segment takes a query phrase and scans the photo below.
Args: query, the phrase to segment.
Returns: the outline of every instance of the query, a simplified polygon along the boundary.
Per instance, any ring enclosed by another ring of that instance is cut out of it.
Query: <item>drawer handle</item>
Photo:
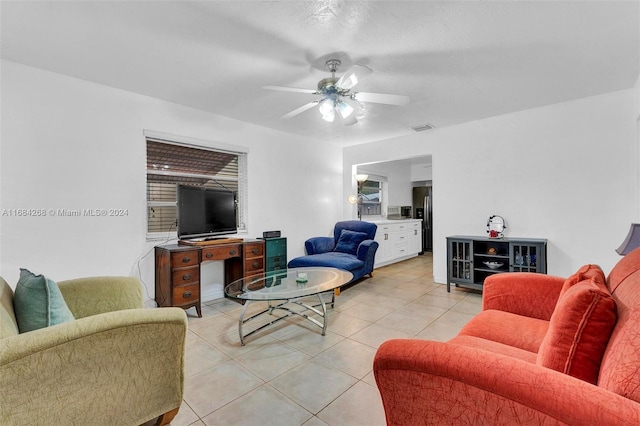
[[[209,252],[207,253],[206,253],[205,257],[208,258],[212,258],[213,256],[213,254]]]
[[[235,249],[231,249],[229,252],[229,254],[233,256],[233,255],[237,255],[235,254],[237,253]]]
[[[183,263],[189,263],[191,260],[191,258],[189,257],[185,257],[182,259]]]
[[[192,296],[192,292],[188,291],[187,291],[183,293],[184,298],[190,298]]]
[[[183,276],[183,280],[186,280],[184,281],[191,279],[192,275],[191,277],[191,274],[184,274]]]
[[[253,250],[252,248],[252,253],[254,254],[258,254],[259,252],[260,251],[256,248],[254,248]]]
[[[253,269],[254,268],[257,268],[259,265],[260,264],[256,261],[255,260],[252,264]]]

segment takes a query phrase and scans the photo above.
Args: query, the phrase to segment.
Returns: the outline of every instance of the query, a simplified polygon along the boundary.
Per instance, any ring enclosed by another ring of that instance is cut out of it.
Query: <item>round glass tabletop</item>
[[[353,277],[352,273],[341,269],[326,267],[306,267],[304,268],[294,268],[285,270],[254,275],[232,282],[225,289],[225,293],[230,297],[245,300],[286,300],[309,296],[333,290],[349,282]]]

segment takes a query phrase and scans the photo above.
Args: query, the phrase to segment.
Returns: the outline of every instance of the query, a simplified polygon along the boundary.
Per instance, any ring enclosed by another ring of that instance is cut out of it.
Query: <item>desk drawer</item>
[[[200,298],[200,283],[181,286],[177,286],[173,288],[173,305],[182,305],[197,302],[199,302]]]
[[[258,243],[253,243],[245,244],[244,247],[244,254],[245,258],[262,257],[264,254],[264,244],[260,242]]]
[[[211,247],[203,248],[202,253],[202,261],[215,260],[223,260],[235,257],[241,257],[241,244],[234,244],[232,245],[227,245],[216,247]]]
[[[199,265],[199,254],[198,250],[189,250],[187,251],[182,251],[171,253],[171,268],[179,268],[188,266]]]
[[[245,276],[254,275],[252,274],[260,273],[264,271],[264,260],[263,256],[258,258],[246,259],[245,258],[244,265]]]
[[[172,282],[174,286],[178,286],[189,283],[199,282],[200,278],[200,269],[199,265],[195,265],[197,266],[186,268],[178,268],[172,270]]]

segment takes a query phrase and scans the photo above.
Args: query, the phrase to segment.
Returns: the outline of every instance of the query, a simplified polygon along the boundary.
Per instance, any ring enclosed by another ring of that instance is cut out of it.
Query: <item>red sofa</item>
[[[596,265],[586,265],[568,279],[546,275],[517,273],[497,274],[486,280],[483,295],[483,311],[466,325],[455,338],[447,342],[407,339],[390,340],[380,346],[374,359],[374,374],[382,399],[388,425],[453,424],[492,424],[640,425],[640,248],[620,259],[607,278]]]

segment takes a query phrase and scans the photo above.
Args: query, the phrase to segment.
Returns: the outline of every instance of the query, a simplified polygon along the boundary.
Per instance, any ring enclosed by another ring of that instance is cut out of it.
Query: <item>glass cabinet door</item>
[[[450,251],[451,255],[450,262],[450,279],[458,281],[473,282],[472,270],[473,272],[472,263],[472,245],[470,241],[456,241],[454,240],[450,242]]]
[[[538,266],[540,250],[538,245],[524,244],[511,244],[510,263],[513,272],[539,272]]]

